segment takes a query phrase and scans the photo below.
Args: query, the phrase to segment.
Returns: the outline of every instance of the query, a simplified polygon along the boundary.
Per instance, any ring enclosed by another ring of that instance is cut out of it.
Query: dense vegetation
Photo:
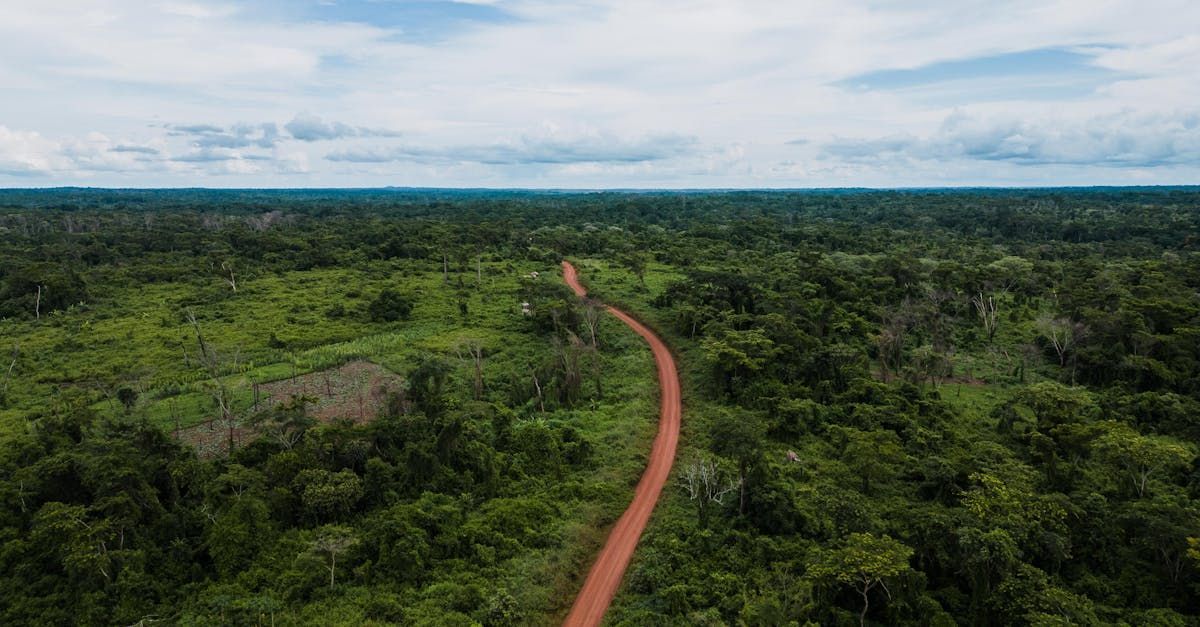
[[[613,624],[1197,624],[1200,614],[1200,191],[1186,188],[1133,189],[558,194],[405,190],[306,192],[12,191],[0,195],[0,490],[9,506],[0,512],[0,623],[130,623],[149,617],[177,623],[542,624],[559,619],[604,531],[627,499],[654,428],[653,369],[638,338],[565,292],[554,270],[560,258],[574,259],[593,293],[647,319],[677,351],[685,384],[684,444],[675,474],[609,617]],[[378,394],[342,375],[367,359],[403,380]],[[340,420],[317,409],[346,397]]]

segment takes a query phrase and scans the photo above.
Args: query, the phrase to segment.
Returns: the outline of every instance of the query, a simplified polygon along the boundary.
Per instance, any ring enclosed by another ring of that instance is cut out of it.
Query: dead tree
[[[228,450],[231,455],[235,446],[235,437],[238,420],[233,406],[234,402],[234,395],[228,384],[222,377],[223,368],[231,366],[236,368],[238,361],[238,356],[236,352],[228,365],[211,345],[205,340],[200,326],[193,312],[190,308],[187,312],[187,317],[195,333],[199,349],[199,358],[209,376],[210,392],[221,414],[221,420],[228,430]]]
[[[602,397],[601,357],[598,342],[598,330],[602,316],[604,312],[603,308],[589,299],[583,307],[581,319],[588,334],[589,342],[587,350],[592,368],[592,373],[595,384],[597,399]]]
[[[580,357],[584,350],[583,342],[573,333],[568,332],[568,341],[564,343],[555,338],[554,344],[555,348],[556,368],[558,376],[559,403],[571,408],[577,398],[583,381]]]
[[[531,367],[532,379],[538,399],[539,411],[545,413],[545,407],[543,390],[539,380],[536,367]]]
[[[310,551],[326,558],[325,568],[329,573],[329,584],[332,589],[336,583],[337,557],[358,543],[357,538],[353,536],[350,529],[338,526],[321,530],[310,546]]]
[[[237,283],[232,266],[223,261],[221,265],[222,270],[225,270],[229,275],[225,282],[230,285],[233,292],[237,293]]]
[[[477,341],[471,340],[460,346],[458,353],[459,359],[469,359],[472,363],[474,372],[473,377],[473,386],[474,400],[482,400],[484,388],[483,371],[485,352],[481,344]]]
[[[6,371],[5,375],[3,388],[0,390],[0,394],[6,394],[8,390],[13,372],[20,356],[20,349],[18,343],[14,342],[12,352],[12,357],[9,365]]]
[[[582,310],[582,320],[589,334],[590,346],[595,349],[598,349],[598,329],[603,312],[602,308],[593,302],[589,301]]]
[[[998,298],[995,293],[986,295],[980,291],[977,295],[971,298],[971,302],[975,307],[977,314],[986,333],[988,342],[992,342],[997,329],[999,317],[998,316]]]
[[[704,459],[690,463],[683,471],[682,477],[683,487],[690,499],[696,503],[699,520],[701,528],[707,527],[710,508],[712,504],[722,505],[724,496],[738,489],[741,485],[741,481],[726,480],[723,485],[718,462]]]
[[[40,320],[40,303],[42,295],[43,290],[43,286],[38,285],[35,303],[35,319]]]
[[[1074,323],[1068,317],[1054,319],[1046,316],[1038,319],[1037,324],[1039,330],[1051,344],[1059,360],[1060,368],[1065,366],[1066,358],[1077,342],[1085,334],[1085,326],[1081,323]]]
[[[885,311],[881,322],[879,334],[874,337],[881,371],[884,381],[890,380],[891,374],[897,374],[901,372],[904,362],[904,348],[912,320],[910,303],[906,300],[899,309],[894,311]]]

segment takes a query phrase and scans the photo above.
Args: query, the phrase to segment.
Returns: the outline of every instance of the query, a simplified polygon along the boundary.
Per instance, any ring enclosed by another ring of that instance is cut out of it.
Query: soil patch
[[[306,396],[315,400],[308,408],[310,415],[322,422],[346,419],[359,424],[372,420],[382,412],[391,393],[402,390],[403,378],[377,364],[360,360],[351,362],[339,367],[256,385],[254,405],[248,413],[252,414],[289,401],[293,396]],[[213,419],[177,432],[178,439],[204,453],[211,454],[228,451],[230,428],[219,420]],[[253,428],[243,425],[234,427],[232,437],[236,447],[251,441],[256,434]]]

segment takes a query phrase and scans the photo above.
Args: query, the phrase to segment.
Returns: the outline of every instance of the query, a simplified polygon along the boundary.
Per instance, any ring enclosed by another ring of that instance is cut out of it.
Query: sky
[[[731,188],[1122,185],[1200,184],[1200,3],[1195,0],[587,0],[162,0],[4,0],[0,5],[0,187],[336,187]]]

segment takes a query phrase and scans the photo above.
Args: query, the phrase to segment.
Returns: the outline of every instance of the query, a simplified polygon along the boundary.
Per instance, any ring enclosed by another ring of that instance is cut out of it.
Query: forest
[[[559,263],[569,259],[592,295],[639,318],[672,347],[683,384],[682,438],[674,469],[606,619],[608,625],[1083,625],[1200,626],[1200,187],[611,192],[398,189],[350,190],[0,190],[0,625],[551,625],[561,623],[607,533],[633,494],[657,428],[658,390],[653,359],[639,336],[564,286]]]

